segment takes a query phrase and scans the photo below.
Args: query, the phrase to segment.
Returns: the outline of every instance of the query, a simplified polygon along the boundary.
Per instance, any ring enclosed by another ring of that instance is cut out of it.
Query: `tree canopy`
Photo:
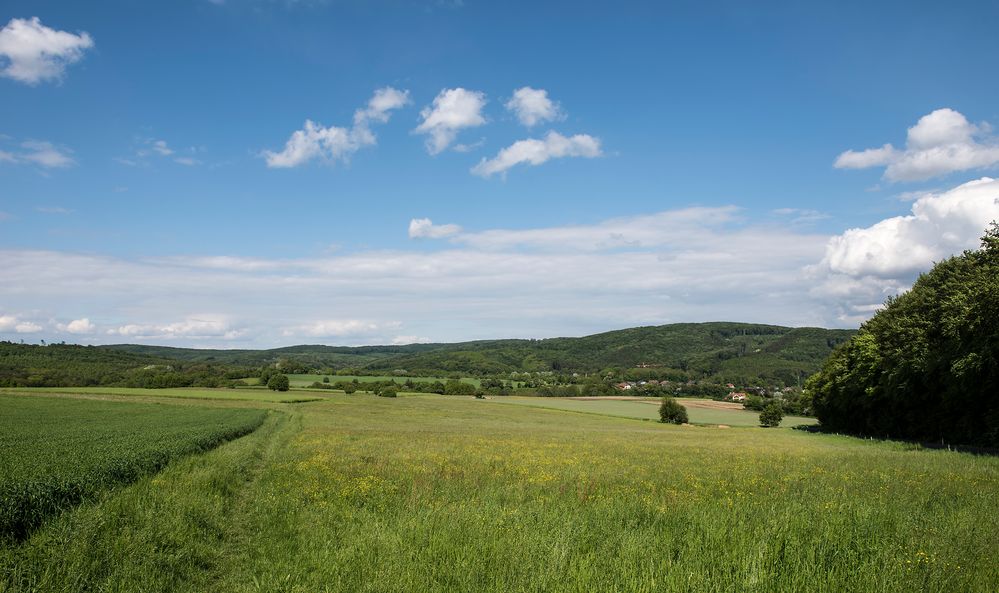
[[[997,394],[999,367],[999,225],[993,223],[983,238],[981,248],[937,263],[930,272],[921,275],[910,291],[887,300],[884,307],[862,326],[858,334],[835,351],[826,361],[821,371],[809,379],[806,386],[813,396],[815,411],[824,429],[866,435],[999,447],[999,398]]]

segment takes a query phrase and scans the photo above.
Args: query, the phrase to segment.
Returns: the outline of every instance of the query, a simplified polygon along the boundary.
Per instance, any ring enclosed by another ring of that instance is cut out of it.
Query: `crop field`
[[[503,403],[609,415],[652,420],[659,420],[658,410],[659,399],[620,399],[536,397],[508,396],[494,398],[488,401]],[[686,407],[691,424],[703,424],[747,427],[759,425],[759,412],[742,409],[710,405],[717,403],[710,400],[687,398],[678,398],[678,401]],[[812,418],[793,416],[785,416],[780,426],[787,427],[816,424],[816,420]]]
[[[331,375],[297,374],[288,375],[292,387],[306,387],[315,382],[322,382],[324,377],[329,377],[331,383],[342,381],[350,382],[356,379],[360,383],[366,383],[380,381],[394,381],[398,383],[403,383],[407,380],[422,383],[445,382],[449,379],[442,377],[425,377],[391,376]],[[480,379],[472,378],[462,378],[461,381],[479,387],[481,383]]]
[[[239,389],[179,388],[157,389],[106,387],[49,387],[41,388],[29,387],[27,388],[0,388],[0,394],[38,394],[42,393],[125,396],[137,396],[205,400],[230,400],[281,403],[298,403],[317,400],[323,397],[314,390],[309,391],[291,390],[284,393],[261,389]]]
[[[265,412],[257,410],[213,409],[57,398],[0,395],[0,496],[0,533],[5,537],[21,538],[48,516],[118,484],[130,482],[140,476],[157,470],[180,455],[205,450],[251,431],[263,421]]]
[[[25,541],[0,547],[0,591],[426,591],[430,592],[535,591],[737,591],[992,592],[999,589],[999,565],[993,558],[999,538],[999,458],[779,429],[683,427],[459,397],[378,398],[370,395],[339,396],[274,411],[255,432],[203,454],[185,457],[158,473],[52,519]]]

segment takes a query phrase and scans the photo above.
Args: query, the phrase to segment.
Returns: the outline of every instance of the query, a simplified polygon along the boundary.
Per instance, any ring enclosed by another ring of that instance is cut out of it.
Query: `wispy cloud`
[[[410,102],[408,92],[388,87],[376,91],[365,107],[355,111],[353,124],[351,128],[333,126],[325,127],[310,120],[306,120],[303,129],[295,131],[287,141],[283,150],[279,152],[265,150],[262,154],[269,168],[293,168],[315,160],[331,163],[346,161],[356,152],[362,148],[376,144],[376,138],[371,129],[371,123],[384,123],[388,121],[392,111],[402,108]]]
[[[5,163],[25,165],[33,165],[48,169],[59,168],[65,168],[75,165],[76,161],[71,157],[72,151],[68,148],[56,145],[48,141],[32,140],[25,140],[19,144],[17,148],[9,151],[0,150],[0,163]]]
[[[493,159],[482,159],[470,172],[483,177],[489,177],[497,173],[504,174],[511,168],[519,164],[536,166],[553,159],[572,157],[594,158],[602,155],[600,140],[587,134],[577,134],[569,138],[551,130],[543,139],[531,139],[521,140],[503,149]]]

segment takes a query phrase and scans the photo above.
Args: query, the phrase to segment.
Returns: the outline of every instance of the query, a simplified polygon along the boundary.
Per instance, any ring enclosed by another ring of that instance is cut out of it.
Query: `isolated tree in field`
[[[266,386],[271,390],[284,392],[289,390],[290,386],[290,382],[287,376],[283,374],[274,374],[269,379]]]
[[[685,407],[683,406],[673,398],[668,396],[663,396],[659,411],[660,417],[660,422],[664,423],[683,424],[688,423],[688,416]]]
[[[782,421],[783,417],[783,411],[781,405],[776,402],[772,402],[767,405],[759,415],[759,422],[762,427],[778,427]]]

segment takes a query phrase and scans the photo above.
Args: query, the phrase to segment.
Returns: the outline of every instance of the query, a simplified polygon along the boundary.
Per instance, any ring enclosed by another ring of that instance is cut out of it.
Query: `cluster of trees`
[[[999,286],[999,227],[994,222],[983,238],[981,248],[943,261],[918,279],[910,291],[887,300],[884,308],[863,324],[858,334],[830,356],[819,372],[807,381],[817,417],[826,430],[871,436],[999,447]]]
[[[37,345],[0,342],[0,387],[57,387],[104,386],[154,388],[185,387],[221,387],[238,385],[240,379],[255,374],[253,369],[206,362],[193,362],[164,359],[99,347],[61,344]]]

